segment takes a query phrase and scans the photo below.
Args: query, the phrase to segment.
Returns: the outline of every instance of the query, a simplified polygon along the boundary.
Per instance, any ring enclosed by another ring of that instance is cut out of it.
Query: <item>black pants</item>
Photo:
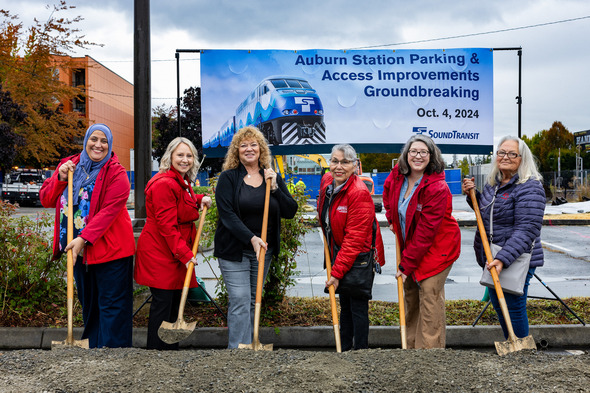
[[[358,299],[345,295],[339,295],[341,309],[340,322],[341,347],[343,351],[354,349],[368,349],[369,322],[368,313],[368,299]]]
[[[147,349],[168,350],[176,350],[180,347],[178,343],[172,344],[168,344],[162,341],[158,335],[158,330],[163,321],[174,322],[177,320],[182,290],[171,290],[159,289],[150,287],[150,291],[152,295],[149,317],[147,343]]]

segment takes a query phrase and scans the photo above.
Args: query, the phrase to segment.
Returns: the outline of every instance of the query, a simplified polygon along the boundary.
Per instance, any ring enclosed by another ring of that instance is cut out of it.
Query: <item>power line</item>
[[[590,18],[590,15],[586,16],[561,20],[531,25],[524,26],[490,31],[484,32],[474,33],[452,36],[420,40],[396,43],[366,46],[353,48],[349,48],[346,50],[362,49],[366,49],[380,47],[395,46],[429,42],[460,38],[470,37],[483,35],[494,34],[504,32],[527,29],[539,27],[556,24],[564,23],[581,20],[588,19]]]

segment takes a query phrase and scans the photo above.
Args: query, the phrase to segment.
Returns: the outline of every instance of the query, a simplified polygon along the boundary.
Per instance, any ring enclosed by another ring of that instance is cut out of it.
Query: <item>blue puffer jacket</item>
[[[543,251],[540,236],[546,200],[544,189],[540,181],[531,179],[521,184],[516,184],[519,175],[515,175],[507,184],[497,187],[486,184],[482,193],[477,192],[477,199],[486,232],[489,236],[490,222],[490,205],[496,192],[493,215],[493,243],[503,248],[495,257],[508,266],[524,252],[528,252],[534,239],[535,243],[530,263],[531,267],[542,266],[544,262]],[[477,260],[480,266],[484,266],[486,260],[479,231],[475,234],[474,247]],[[467,202],[471,205],[470,197]]]

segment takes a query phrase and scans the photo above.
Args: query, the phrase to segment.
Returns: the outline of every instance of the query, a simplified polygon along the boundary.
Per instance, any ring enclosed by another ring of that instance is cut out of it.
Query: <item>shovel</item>
[[[188,323],[183,320],[183,315],[191,280],[194,273],[194,264],[191,260],[188,265],[182,292],[177,319],[174,323],[163,321],[158,330],[158,335],[161,340],[168,344],[173,344],[181,341],[191,335],[196,326],[196,322]],[[205,222],[205,218],[207,211],[207,206],[203,206],[202,214],[200,219],[198,228],[192,251],[193,254],[196,258],[199,243],[203,227]]]
[[[536,349],[536,345],[531,334],[523,338],[517,338],[513,330],[512,324],[497,271],[494,267],[490,271],[494,282],[494,286],[506,325],[509,336],[508,341],[502,342],[495,342],[497,353],[501,356],[524,349]],[[469,192],[473,207],[477,220],[478,228],[488,263],[491,263],[493,260],[487,236],[479,209],[474,189],[470,189]]]
[[[255,314],[253,332],[253,340],[252,344],[239,344],[238,349],[266,350],[273,351],[273,344],[261,344],[259,340],[259,326],[261,310],[261,304],[264,276],[264,267],[266,250],[262,247],[259,252],[258,263],[258,268],[256,294],[255,305]],[[265,198],[261,236],[262,241],[266,242],[268,219],[269,202],[270,198],[271,179],[266,179],[266,185]]]
[[[332,318],[333,323],[336,348],[337,353],[341,353],[341,341],[339,327],[339,323],[336,303],[335,294],[335,289],[333,285],[330,285],[328,288],[330,299]],[[324,241],[324,248],[326,263],[327,277],[329,281],[331,277],[331,260],[328,245],[328,243],[324,235],[323,239]]]
[[[400,327],[401,339],[401,343],[402,349],[407,349],[406,319],[405,316],[405,305],[403,285],[403,280],[400,275],[397,279],[398,298]],[[396,235],[396,259],[398,270],[401,259],[400,241],[398,237]]]
[[[52,349],[72,347],[78,347],[88,349],[89,345],[88,339],[78,340],[74,340],[73,335],[73,313],[74,291],[74,271],[73,250],[71,249],[67,251],[67,311],[68,315],[67,324],[67,337],[65,341],[52,341],[51,345]],[[72,202],[73,198],[73,172],[68,170],[68,179],[67,224],[67,244],[70,244],[73,240],[73,206]]]

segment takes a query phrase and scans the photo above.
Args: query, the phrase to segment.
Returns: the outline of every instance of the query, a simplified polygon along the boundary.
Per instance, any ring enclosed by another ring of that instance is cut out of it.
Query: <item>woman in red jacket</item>
[[[317,205],[319,218],[325,235],[328,240],[332,263],[331,277],[326,283],[326,288],[333,284],[337,291],[340,281],[352,267],[353,263],[361,253],[370,252],[374,241],[376,251],[374,255],[375,261],[381,266],[385,264],[383,243],[379,226],[376,221],[374,203],[366,185],[356,176],[357,166],[356,152],[352,146],[345,144],[333,146],[330,162],[330,171],[322,177],[320,193]],[[341,344],[343,351],[354,349],[368,349],[369,320],[368,315],[368,302],[372,296],[362,296],[340,293],[339,297],[341,309],[340,322]]]
[[[195,221],[199,218],[199,206],[205,205],[209,207],[212,199],[202,195],[195,195],[190,184],[195,178],[199,168],[197,152],[193,144],[186,138],[179,137],[171,141],[161,160],[159,171],[148,183],[145,187],[147,219],[138,241],[135,269],[135,279],[138,284],[149,286],[152,296],[148,326],[147,349],[178,349],[178,344],[165,344],[158,336],[157,331],[163,321],[174,322],[177,318],[181,294],[188,264],[191,260],[196,266],[196,261],[192,253],[192,247],[196,233]],[[190,287],[198,286],[194,275]]]
[[[93,124],[86,132],[82,152],[61,161],[52,177],[45,181],[40,192],[40,197],[43,207],[56,207],[55,231],[53,248],[55,259],[71,248],[74,259],[74,275],[79,299],[83,309],[84,330],[82,338],[88,338],[90,347],[132,347],[132,259],[135,249],[135,242],[130,218],[126,208],[130,187],[126,172],[112,149],[112,131],[105,124]],[[67,245],[67,203],[73,203],[74,219],[74,240]],[[73,172],[73,201],[68,201],[67,179],[69,170]]]
[[[457,222],[452,216],[452,196],[444,177],[444,163],[440,150],[429,137],[422,135],[415,135],[408,140],[402,151],[399,161],[384,183],[383,199],[390,228],[396,235],[401,247],[401,259],[396,277],[402,276],[404,283],[408,348],[445,348],[445,307],[444,284],[454,262],[460,255],[460,232]]]

